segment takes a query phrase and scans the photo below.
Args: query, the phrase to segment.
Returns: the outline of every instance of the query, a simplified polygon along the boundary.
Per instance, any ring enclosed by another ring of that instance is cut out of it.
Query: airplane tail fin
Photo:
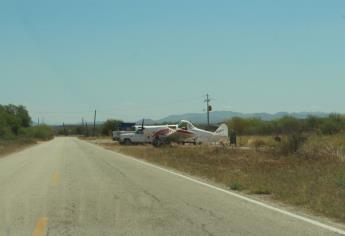
[[[225,124],[221,124],[218,129],[213,133],[220,136],[228,137],[228,126]]]

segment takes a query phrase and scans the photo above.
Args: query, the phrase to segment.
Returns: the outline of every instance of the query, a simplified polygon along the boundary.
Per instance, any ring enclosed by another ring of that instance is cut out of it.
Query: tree
[[[28,112],[24,106],[16,106],[11,104],[9,105],[0,105],[0,137],[3,138],[10,138],[19,134],[21,129],[29,127],[31,122],[31,119],[28,113]]]
[[[343,130],[345,126],[345,121],[343,117],[337,114],[330,114],[328,118],[327,117],[321,126],[320,130],[321,128],[322,133],[327,134],[335,134],[340,132],[343,131]]]
[[[114,130],[118,130],[120,125],[123,122],[119,120],[109,119],[105,122],[104,123],[102,127],[102,134],[107,136],[111,135],[112,131]]]
[[[235,130],[238,135],[242,135],[246,129],[247,127],[247,120],[244,119],[239,117],[234,117],[230,120],[229,125],[231,128],[231,129]]]
[[[29,127],[31,123],[31,119],[28,112],[24,106],[20,105],[19,107],[18,105],[16,112],[17,116],[19,119],[22,127]]]
[[[306,138],[303,134],[305,127],[303,121],[303,120],[295,118],[291,116],[286,116],[278,120],[278,128],[282,133],[287,135],[287,141],[282,143],[281,147],[281,151],[286,154],[290,153],[294,153],[298,151],[298,150],[301,146],[306,140]]]
[[[288,135],[292,134],[301,133],[303,130],[303,125],[302,121],[298,119],[291,116],[286,116],[278,120],[278,129],[283,133]]]
[[[5,118],[4,113],[1,112],[1,109],[0,111],[0,139],[8,139],[13,137],[15,135],[12,132],[12,131],[8,125]]]
[[[307,117],[305,121],[306,127],[308,131],[318,131],[320,128],[324,119],[325,118],[321,118],[316,116],[311,115]]]

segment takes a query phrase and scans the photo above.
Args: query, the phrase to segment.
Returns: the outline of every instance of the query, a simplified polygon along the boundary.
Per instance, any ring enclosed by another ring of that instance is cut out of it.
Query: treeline
[[[34,139],[47,140],[53,138],[54,134],[52,129],[48,126],[44,125],[36,126],[32,126],[31,118],[26,108],[20,105],[18,106],[10,104],[11,105],[0,105],[0,140],[14,140],[19,138],[24,139]]]
[[[227,122],[230,130],[234,130],[240,135],[288,135],[294,133],[313,133],[318,134],[331,135],[341,133],[345,131],[345,116],[337,114],[331,114],[327,117],[322,117],[310,116],[305,119],[300,119],[290,116],[286,116],[282,118],[274,120],[264,120],[257,118],[245,118],[235,117]]]
[[[91,123],[86,123],[78,125],[68,125],[56,126],[54,129],[56,134],[65,136],[72,135],[79,135],[88,137],[89,136],[111,136],[113,130],[118,130],[119,127],[122,122],[121,120],[109,119],[102,124],[97,124],[94,130],[93,124]]]

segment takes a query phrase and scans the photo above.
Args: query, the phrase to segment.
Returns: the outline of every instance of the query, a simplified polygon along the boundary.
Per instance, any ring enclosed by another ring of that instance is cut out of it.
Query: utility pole
[[[64,135],[66,135],[66,131],[64,121],[63,123],[62,126],[63,124]]]
[[[37,123],[38,127],[40,124],[40,120],[38,115]]]
[[[89,123],[85,122],[86,130],[86,135],[88,138],[89,135],[88,124]]]
[[[81,124],[80,135],[85,135],[84,130],[84,119],[82,116],[81,120]]]
[[[96,136],[96,129],[95,131],[96,127],[96,109],[94,112],[94,118],[93,131],[93,136]]]
[[[207,116],[207,124],[209,128],[210,122],[210,111],[212,111],[212,108],[210,104],[211,99],[210,98],[209,94],[206,94],[206,99],[203,101],[206,102],[207,108],[206,106]]]

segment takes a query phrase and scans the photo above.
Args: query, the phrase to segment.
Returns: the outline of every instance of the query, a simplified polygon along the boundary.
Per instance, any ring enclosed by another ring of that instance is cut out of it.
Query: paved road
[[[0,235],[10,236],[15,235],[39,236],[44,235],[54,236],[75,235],[89,236],[108,235],[262,235],[268,236],[273,235],[313,236],[322,235],[342,235],[229,195],[225,193],[191,181],[120,155],[89,143],[73,138],[56,138],[51,141],[9,156],[0,160]]]

